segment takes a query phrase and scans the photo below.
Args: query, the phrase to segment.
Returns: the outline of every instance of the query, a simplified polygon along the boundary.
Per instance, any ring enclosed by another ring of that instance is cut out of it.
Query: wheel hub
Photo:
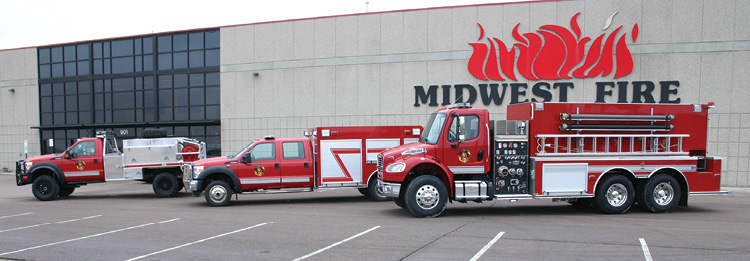
[[[619,207],[623,205],[624,205],[627,200],[627,190],[624,185],[620,184],[613,184],[608,188],[606,196],[607,200],[609,204],[615,207]]]
[[[654,187],[653,197],[654,201],[658,204],[663,206],[666,205],[670,204],[674,198],[674,189],[670,184],[666,182],[662,182],[662,183],[657,184],[655,188]]]
[[[224,200],[227,195],[227,192],[223,187],[219,186],[215,186],[211,188],[210,188],[209,192],[210,198],[214,201],[219,202],[223,200]]]
[[[424,185],[417,190],[416,196],[416,200],[418,205],[423,209],[431,209],[435,207],[439,201],[439,194],[437,188],[431,185]]]

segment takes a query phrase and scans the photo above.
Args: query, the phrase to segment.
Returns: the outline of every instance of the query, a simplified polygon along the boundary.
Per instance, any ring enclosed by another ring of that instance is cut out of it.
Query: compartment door
[[[352,140],[323,140],[320,145],[321,149],[320,161],[320,184],[324,186],[333,184],[330,183],[362,183],[362,163],[363,159],[362,144],[362,140],[358,139]]]

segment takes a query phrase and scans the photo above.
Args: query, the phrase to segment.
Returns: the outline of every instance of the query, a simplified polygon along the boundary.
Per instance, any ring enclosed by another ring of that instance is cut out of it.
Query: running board
[[[728,191],[717,191],[713,192],[689,192],[689,195],[727,195],[732,194]]]
[[[535,198],[531,195],[527,194],[508,194],[504,195],[494,195],[495,199],[504,200],[510,200],[527,199],[531,199]]]
[[[276,189],[257,191],[248,191],[240,193],[242,194],[270,194],[289,193],[310,192],[314,191],[314,189],[310,188],[301,188],[297,189]]]

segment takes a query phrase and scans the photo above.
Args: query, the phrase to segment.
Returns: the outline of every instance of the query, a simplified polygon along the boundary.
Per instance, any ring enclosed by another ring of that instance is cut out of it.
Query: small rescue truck
[[[114,133],[110,131],[98,131],[95,138],[82,138],[61,154],[51,154],[32,157],[16,162],[16,181],[18,186],[32,184],[32,193],[38,200],[45,201],[53,200],[59,196],[64,197],[68,196],[78,187],[91,183],[98,183],[110,181],[133,180],[140,180],[152,183],[154,192],[160,197],[169,197],[173,196],[182,189],[180,166],[185,162],[195,161],[206,157],[205,143],[190,138],[175,137],[123,140],[123,153],[119,150]]]
[[[195,161],[183,167],[184,186],[197,197],[204,191],[206,201],[212,206],[224,206],[229,204],[232,194],[252,193],[307,192],[322,188],[357,188],[363,194],[375,200],[386,200],[381,191],[377,190],[376,175],[377,154],[389,148],[418,141],[423,127],[417,126],[359,126],[355,127],[321,127],[309,129],[305,133],[306,138],[276,138],[272,136],[254,140],[232,155]]]

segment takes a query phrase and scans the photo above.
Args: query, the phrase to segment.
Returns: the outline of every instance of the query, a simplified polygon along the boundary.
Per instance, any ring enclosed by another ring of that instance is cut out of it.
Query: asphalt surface
[[[742,188],[727,196],[691,196],[689,208],[679,207],[671,214],[650,214],[636,206],[624,215],[604,215],[592,209],[549,200],[495,201],[482,203],[450,204],[439,218],[418,219],[391,202],[372,202],[352,189],[322,190],[316,192],[255,195],[241,195],[227,207],[209,207],[202,197],[196,198],[184,192],[173,198],[156,198],[149,184],[133,181],[93,184],[77,189],[70,197],[48,202],[36,201],[29,186],[16,187],[13,175],[0,175],[0,259],[25,260],[297,260],[447,260],[577,260],[750,260],[750,193]]]

